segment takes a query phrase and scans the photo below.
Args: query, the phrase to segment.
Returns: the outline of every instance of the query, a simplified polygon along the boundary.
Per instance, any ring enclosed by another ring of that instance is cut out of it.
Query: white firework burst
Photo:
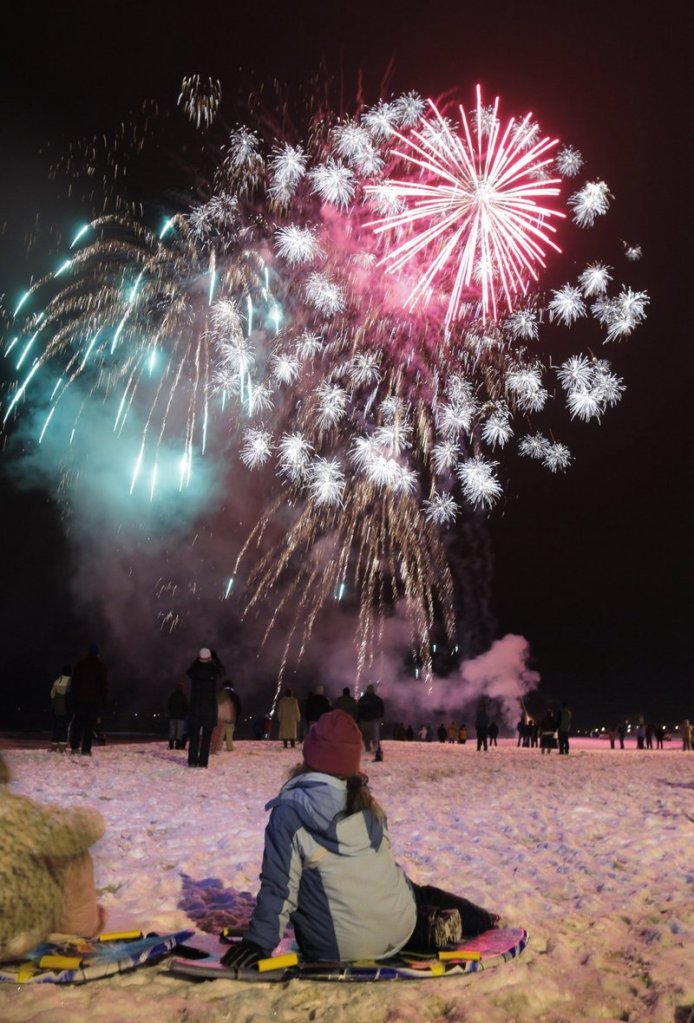
[[[580,274],[578,280],[584,295],[586,298],[605,293],[612,276],[610,272],[611,268],[600,262],[596,262],[588,265],[584,271]]]
[[[315,393],[318,399],[317,427],[321,430],[330,429],[336,425],[345,415],[349,401],[349,396],[344,389],[336,385],[324,383],[317,388]]]
[[[504,447],[513,435],[513,431],[510,421],[510,415],[509,411],[505,406],[494,411],[489,417],[482,428],[481,436],[484,441],[494,447]]]
[[[612,372],[608,360],[594,360],[594,377],[593,388],[598,398],[604,406],[615,406],[621,399],[622,395],[626,389],[622,379]]]
[[[306,173],[307,155],[300,146],[292,146],[286,143],[273,149],[269,162],[271,181],[268,191],[271,198],[286,203],[291,199],[299,183]]]
[[[256,172],[263,164],[263,159],[259,152],[260,143],[257,133],[244,126],[240,126],[230,132],[224,160],[225,167],[237,172],[251,173]]]
[[[326,459],[318,456],[310,464],[308,472],[308,489],[313,502],[317,505],[341,506],[345,486],[345,476],[340,464],[337,459]]]
[[[625,252],[625,258],[632,262],[638,261],[642,258],[643,252],[641,245],[637,244],[629,244],[625,242],[624,244]]]
[[[245,432],[240,452],[240,458],[248,468],[254,469],[260,467],[266,463],[270,456],[272,451],[271,435],[266,431],[259,429],[250,429]]]
[[[558,173],[563,177],[575,177],[585,162],[579,150],[567,145],[563,147],[558,151],[555,163],[555,167]]]
[[[502,493],[502,488],[494,474],[494,470],[498,463],[487,461],[479,455],[468,459],[458,465],[456,471],[464,495],[469,502],[474,505],[485,505],[490,508]]]
[[[336,153],[340,157],[348,161],[357,171],[361,176],[372,177],[380,173],[383,167],[383,160],[374,148],[371,135],[365,126],[352,121],[348,121],[333,128],[333,139]]]
[[[542,384],[541,368],[534,366],[525,366],[521,365],[514,367],[506,376],[506,388],[520,409],[524,411],[540,411],[544,406],[548,394]]]
[[[567,283],[560,289],[551,291],[553,296],[548,305],[550,321],[557,320],[565,325],[570,327],[577,319],[586,315],[586,307],[580,289]]]
[[[520,440],[518,447],[519,452],[522,456],[537,460],[543,460],[550,446],[550,441],[539,432],[532,435],[527,435]]]
[[[376,428],[373,434],[373,440],[387,457],[396,457],[411,447],[412,426],[405,421],[397,419],[389,423],[384,424]]]
[[[362,116],[362,121],[372,137],[378,141],[385,141],[391,136],[399,120],[399,110],[395,103],[380,102],[366,111]]]
[[[647,292],[635,292],[629,287],[623,287],[619,295],[613,298],[599,299],[591,308],[593,314],[600,323],[608,328],[606,342],[617,340],[630,335],[633,331],[646,317],[646,306],[651,302]]]
[[[255,362],[256,353],[253,345],[250,340],[239,333],[230,339],[225,338],[216,340],[216,346],[221,364],[231,372],[241,375],[247,374]]]
[[[277,230],[275,234],[277,253],[292,266],[308,264],[321,255],[321,251],[314,229],[290,225]]]
[[[569,392],[567,399],[567,405],[570,411],[572,419],[577,418],[586,422],[594,418],[599,419],[604,409],[604,407],[593,390],[581,389],[577,389]]]
[[[599,180],[592,182],[586,182],[584,186],[567,200],[567,204],[574,210],[573,220],[578,226],[589,227],[593,225],[596,217],[607,213],[610,203],[611,194],[607,185],[604,181]]]
[[[426,109],[426,104],[423,98],[417,92],[411,91],[394,100],[392,106],[395,113],[395,122],[401,129],[410,129],[416,127],[419,122],[422,118]]]
[[[374,385],[380,382],[381,378],[380,364],[381,360],[381,352],[371,352],[357,353],[353,358],[349,367],[348,372],[351,384],[355,388]]]
[[[296,355],[301,361],[310,360],[322,351],[324,346],[324,342],[322,337],[306,331],[297,340],[295,346]]]
[[[266,384],[255,384],[247,388],[246,405],[249,415],[254,416],[269,412],[273,409],[274,405],[272,392]]]
[[[557,376],[564,390],[568,393],[578,389],[590,389],[593,383],[594,371],[592,361],[582,354],[569,357],[557,370]]]
[[[218,340],[241,339],[243,332],[241,313],[237,304],[233,299],[223,299],[215,302],[211,309],[211,321],[214,332]]]
[[[301,371],[300,361],[296,356],[283,352],[278,352],[272,356],[270,361],[271,371],[278,384],[292,385],[299,378]]]
[[[431,454],[431,460],[435,473],[440,474],[450,471],[457,463],[460,453],[459,445],[452,441],[448,440],[439,442],[432,447]]]
[[[442,434],[450,441],[456,441],[461,434],[470,432],[474,415],[476,410],[474,405],[461,402],[450,402],[437,405],[436,414],[437,424]]]
[[[352,170],[343,163],[329,157],[325,164],[322,164],[308,172],[312,192],[320,196],[323,201],[342,209],[346,208],[355,195],[355,179]]]
[[[321,313],[326,316],[333,316],[342,312],[345,307],[345,298],[343,289],[330,278],[322,273],[314,272],[309,275],[305,284],[305,295],[310,304]]]
[[[279,454],[278,462],[280,474],[286,478],[292,483],[299,483],[305,480],[308,476],[311,457],[313,453],[313,447],[301,433],[296,432],[289,434],[283,434],[278,444]]]
[[[558,442],[548,444],[548,445],[542,460],[542,464],[553,472],[564,471],[572,461],[568,447]]]
[[[537,340],[539,335],[539,329],[537,315],[532,309],[522,308],[513,311],[506,319],[504,325],[508,332],[514,340]]]
[[[423,506],[425,510],[425,518],[430,522],[438,526],[442,526],[454,521],[459,511],[459,506],[450,494],[435,492],[431,500],[423,501]]]

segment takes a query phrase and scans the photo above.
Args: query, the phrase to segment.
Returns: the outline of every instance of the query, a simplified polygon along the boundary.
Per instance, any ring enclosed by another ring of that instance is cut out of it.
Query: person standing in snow
[[[65,752],[67,745],[68,708],[68,697],[71,679],[71,668],[68,664],[61,668],[61,674],[53,683],[50,694],[53,719],[50,751],[55,752]]]
[[[540,727],[540,747],[542,755],[546,752],[550,755],[554,744],[554,739],[556,728],[556,721],[551,709],[548,709],[543,718]]]
[[[191,691],[189,709],[189,732],[188,767],[208,768],[212,732],[218,719],[217,685],[222,669],[219,662],[215,660],[209,648],[204,647],[199,650],[198,658],[191,664],[186,673],[191,683]]]
[[[430,886],[415,885],[394,861],[385,815],[369,791],[367,777],[361,773],[362,736],[354,720],[339,709],[322,716],[308,732],[303,745],[303,763],[295,768],[279,793],[265,808],[272,812],[266,829],[260,889],[250,924],[242,940],[222,956],[222,964],[236,970],[247,969],[271,954],[291,920],[301,953],[311,961],[349,961],[387,958],[404,949],[433,950],[497,926],[499,917],[460,897]]]
[[[358,722],[364,744],[365,751],[369,752],[373,746],[375,752],[374,761],[383,761],[383,753],[380,740],[381,724],[384,714],[384,704],[381,698],[376,694],[374,685],[370,683],[358,702]]]
[[[487,711],[486,699],[481,699],[479,703],[475,723],[477,742],[477,751],[481,750],[488,751],[488,735],[489,721]]]
[[[287,688],[283,697],[278,701],[277,708],[279,727],[278,738],[283,741],[284,749],[288,748],[289,743],[293,749],[296,743],[301,716],[299,704],[291,689]]]
[[[241,720],[242,708],[241,701],[231,681],[226,681],[223,686],[223,689],[226,694],[231,705],[231,720],[226,723],[224,729],[223,738],[227,751],[232,751],[234,734],[237,726]]]
[[[168,699],[167,708],[169,723],[169,749],[184,749],[183,743],[189,706],[188,699],[185,692],[185,685],[184,681],[179,681]]]
[[[692,747],[691,728],[689,719],[685,718],[680,726],[681,730],[682,744],[683,751],[691,751]]]
[[[557,723],[558,735],[558,750],[560,755],[569,755],[569,739],[571,724],[571,711],[566,703],[563,703],[558,715]]]
[[[331,702],[325,694],[323,685],[318,684],[310,692],[306,700],[305,709],[306,725],[309,729],[312,724],[319,720],[320,717],[331,709]]]
[[[344,687],[342,691],[342,695],[334,701],[334,708],[342,710],[350,715],[355,720],[357,720],[358,708],[357,700],[352,696],[349,687]]]
[[[73,716],[70,728],[70,739],[71,751],[74,755],[81,749],[82,755],[90,757],[95,728],[108,699],[108,680],[106,666],[99,656],[99,647],[95,644],[90,644],[86,657],[76,663],[73,670],[70,687],[70,700],[73,712]]]
[[[491,721],[489,725],[488,733],[489,737],[489,742],[490,746],[498,746],[497,740],[499,732],[499,727],[497,721]]]

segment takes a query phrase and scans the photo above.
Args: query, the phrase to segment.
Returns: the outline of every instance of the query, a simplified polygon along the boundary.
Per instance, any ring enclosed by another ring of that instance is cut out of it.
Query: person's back
[[[275,865],[271,860],[263,863],[263,881],[269,882],[267,889],[262,888],[247,938],[262,947],[274,947],[279,939],[275,920],[287,913],[293,924],[304,956],[316,960],[347,960],[388,955],[404,945],[415,924],[415,906],[404,875],[392,856],[389,837],[383,823],[369,809],[343,817],[346,803],[346,782],[339,778],[309,771],[291,780],[267,806],[273,812],[268,826],[269,835],[291,836],[289,842],[282,840],[292,861],[296,859],[297,869],[310,862],[315,866],[302,872],[300,902],[291,912],[284,906],[280,888],[272,884]],[[291,867],[287,864],[280,868],[280,874]]]
[[[380,720],[383,716],[384,712],[384,704],[380,697],[373,691],[373,687],[369,686],[366,691],[360,698],[358,702],[358,718],[359,722],[371,722]]]
[[[319,720],[322,715],[331,709],[330,701],[324,693],[323,686],[319,685],[307,696],[305,713],[306,717],[306,721],[309,726]]]
[[[358,704],[356,699],[351,695],[349,687],[344,687],[341,696],[336,699],[334,705],[334,709],[339,709],[348,714],[355,720],[357,720],[358,712]]]
[[[217,723],[217,682],[221,672],[220,668],[211,658],[204,660],[197,658],[186,671],[191,683],[191,692],[189,704],[189,715],[192,722],[213,726]]]
[[[71,699],[74,705],[87,705],[97,707],[103,706],[107,701],[107,669],[93,646],[86,657],[75,664],[72,675],[70,687]]]

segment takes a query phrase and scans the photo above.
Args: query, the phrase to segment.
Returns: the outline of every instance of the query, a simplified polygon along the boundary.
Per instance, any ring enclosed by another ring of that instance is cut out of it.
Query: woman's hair
[[[384,810],[370,792],[368,785],[368,777],[364,774],[357,774],[341,779],[346,781],[346,792],[347,796],[344,816],[347,817],[364,810],[370,810],[378,820],[385,821],[386,816]],[[304,774],[312,772],[312,768],[305,763],[301,763],[290,769],[287,780],[291,780]]]

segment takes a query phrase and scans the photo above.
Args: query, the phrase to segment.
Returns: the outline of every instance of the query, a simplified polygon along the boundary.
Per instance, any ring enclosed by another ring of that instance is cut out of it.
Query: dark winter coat
[[[367,722],[378,721],[382,719],[384,715],[384,704],[381,698],[375,694],[367,691],[360,698],[358,702],[358,722]]]
[[[487,732],[489,725],[489,720],[485,704],[481,704],[478,709],[475,722],[475,727],[477,732]]]
[[[188,698],[182,690],[177,689],[171,693],[168,702],[168,718],[174,720],[183,720],[188,716],[189,708]]]
[[[334,701],[334,709],[339,709],[350,715],[355,720],[357,720],[358,704],[355,698],[350,695],[342,695]]]
[[[71,678],[70,693],[70,704],[75,707],[81,707],[88,706],[94,708],[104,707],[107,703],[108,697],[107,669],[102,660],[96,655],[90,655],[75,664]]]
[[[324,694],[312,692],[308,696],[306,701],[305,710],[306,720],[308,724],[316,722],[324,714],[331,710],[331,704],[329,699]]]
[[[192,724],[216,727],[218,714],[217,695],[217,685],[221,670],[218,664],[213,661],[203,661],[196,659],[189,668],[186,673],[191,682],[191,693],[189,707],[189,719]]]

